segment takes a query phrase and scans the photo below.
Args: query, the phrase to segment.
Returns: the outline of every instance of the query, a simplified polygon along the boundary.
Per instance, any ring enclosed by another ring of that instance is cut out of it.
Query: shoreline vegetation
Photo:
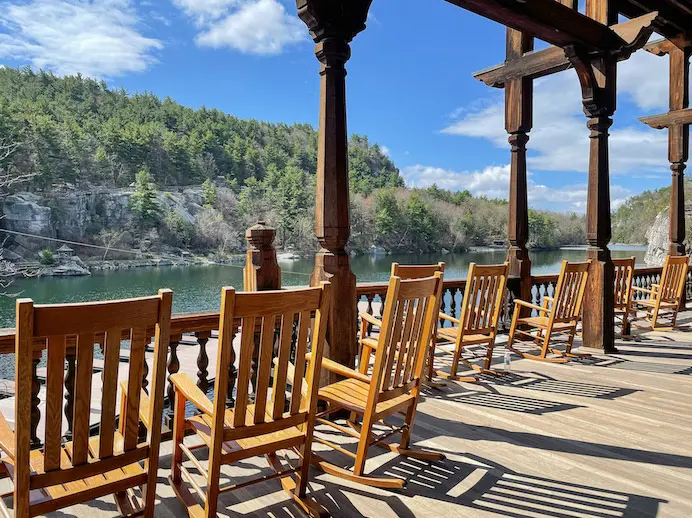
[[[57,245],[46,238],[88,243],[91,248],[75,246],[76,253],[84,262],[125,261],[133,257],[192,258],[203,257],[212,262],[246,251],[245,230],[261,219],[277,229],[276,249],[310,255],[320,247],[314,235],[315,173],[317,166],[317,132],[310,124],[277,124],[241,119],[207,107],[192,109],[145,92],[133,94],[81,76],[58,77],[29,69],[0,68],[0,147],[7,150],[0,162],[0,172],[16,181],[0,186],[0,227],[19,234],[1,234],[0,259],[32,263],[39,254],[55,254]],[[349,138],[349,174],[351,198],[351,236],[348,247],[353,254],[456,252],[477,248],[502,249],[507,243],[508,201],[437,187],[407,188],[398,168],[381,147],[359,134]],[[584,245],[585,215],[574,213],[559,213],[529,209],[529,248],[546,250]]]

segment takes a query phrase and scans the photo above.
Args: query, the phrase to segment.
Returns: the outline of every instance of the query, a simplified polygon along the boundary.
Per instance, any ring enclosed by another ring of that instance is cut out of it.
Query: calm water
[[[10,292],[21,292],[21,297],[30,297],[37,303],[79,302],[153,295],[160,288],[171,288],[174,293],[174,312],[199,311],[219,308],[221,287],[228,285],[241,289],[243,284],[242,266],[234,265],[148,268],[94,273],[87,277],[62,278],[46,277],[16,281],[10,288]],[[428,264],[446,261],[446,277],[465,277],[470,262],[481,264],[492,264],[504,262],[505,250],[442,255],[416,255],[362,256],[352,259],[352,268],[359,282],[387,280],[393,261],[405,264]],[[533,272],[537,274],[556,273],[563,259],[577,261],[585,259],[585,250],[559,250],[555,251],[537,251],[531,253]],[[306,285],[314,264],[312,258],[282,263],[283,285]],[[0,297],[0,327],[14,327],[14,299]],[[613,247],[613,257],[625,257],[636,256],[638,264],[643,264],[645,249],[632,247]]]

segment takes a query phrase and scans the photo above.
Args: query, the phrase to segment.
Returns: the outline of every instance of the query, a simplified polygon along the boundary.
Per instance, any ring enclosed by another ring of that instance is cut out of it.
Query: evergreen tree
[[[136,224],[141,232],[156,226],[159,222],[160,207],[157,198],[157,191],[151,175],[146,169],[142,169],[137,173],[135,183],[135,190],[130,200],[130,209]]]

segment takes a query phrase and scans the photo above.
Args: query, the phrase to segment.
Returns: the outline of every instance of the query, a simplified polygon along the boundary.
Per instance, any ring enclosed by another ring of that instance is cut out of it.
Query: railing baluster
[[[65,441],[72,441],[74,400],[76,375],[76,350],[75,346],[68,346],[66,350],[66,358],[67,368],[64,383],[65,391],[64,400],[65,398],[64,412],[67,424],[67,430],[65,434]]]
[[[229,367],[229,377],[226,398],[226,408],[234,408],[235,403],[234,394],[234,390],[236,382],[237,376],[237,370],[235,366],[236,355],[235,348],[233,345],[236,337],[237,329],[235,329],[231,340],[232,345],[231,350],[231,357]]]
[[[177,354],[177,349],[182,338],[182,335],[173,335],[170,339],[169,347],[170,351],[167,367],[168,373],[168,384],[167,388],[168,404],[168,408],[166,414],[166,418],[169,428],[172,428],[174,416],[174,410],[175,406],[174,402],[175,396],[175,389],[173,384],[171,381],[171,376],[179,372],[180,366],[179,360]]]
[[[31,428],[31,448],[36,449],[41,447],[42,443],[38,436],[38,428],[41,415],[39,407],[40,403],[39,395],[40,387],[37,370],[41,359],[42,351],[34,352],[32,367],[32,383]]]
[[[199,345],[199,352],[197,360],[198,371],[197,374],[198,379],[197,386],[205,393],[207,392],[209,385],[207,368],[209,363],[209,359],[206,350],[206,346],[211,335],[211,331],[201,332],[196,333],[197,341]]]

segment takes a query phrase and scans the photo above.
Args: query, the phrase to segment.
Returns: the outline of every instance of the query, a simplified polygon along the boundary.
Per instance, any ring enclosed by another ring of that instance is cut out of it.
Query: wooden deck
[[[310,493],[336,517],[479,517],[492,516],[529,517],[692,517],[692,316],[683,315],[684,329],[674,332],[638,333],[635,341],[619,342],[620,353],[560,365],[514,359],[510,375],[500,378],[483,378],[479,384],[452,383],[442,390],[425,390],[413,434],[415,443],[446,453],[448,459],[432,464],[399,457],[373,448],[368,467],[378,473],[390,472],[409,479],[405,491],[391,492],[350,484],[314,470]],[[223,495],[221,516],[302,516],[295,505],[286,498],[275,480]],[[166,483],[170,464],[170,443],[164,443],[156,517],[182,517],[185,512]],[[118,516],[111,499],[105,499],[80,506],[50,516],[107,517]],[[240,478],[256,474],[263,464],[263,460],[224,471],[224,476]],[[502,363],[503,347],[497,348],[497,361]]]

